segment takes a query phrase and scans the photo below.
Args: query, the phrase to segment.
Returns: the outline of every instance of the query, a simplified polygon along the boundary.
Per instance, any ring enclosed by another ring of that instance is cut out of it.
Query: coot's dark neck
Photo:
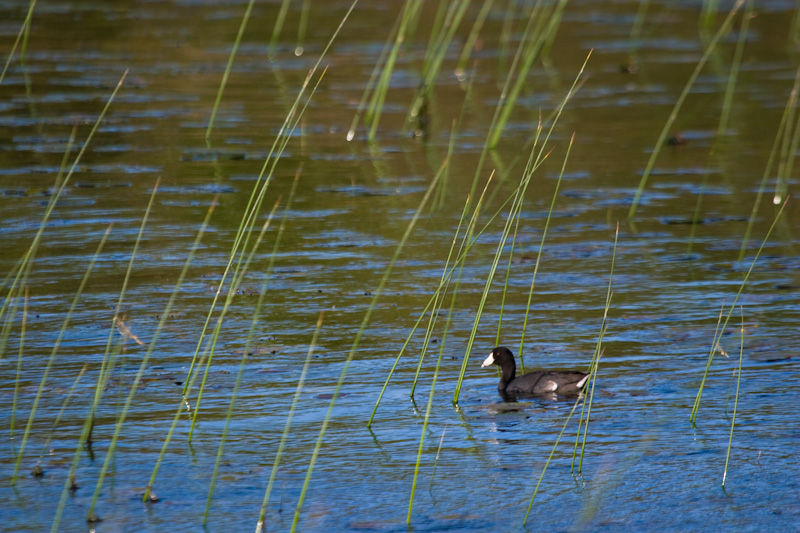
[[[516,368],[515,362],[513,361],[504,361],[502,367],[502,376],[498,388],[500,391],[504,391],[507,387],[510,382],[515,378]]]

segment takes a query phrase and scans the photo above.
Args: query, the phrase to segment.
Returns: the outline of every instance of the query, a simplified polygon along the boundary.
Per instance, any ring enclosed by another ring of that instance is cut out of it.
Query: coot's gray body
[[[580,393],[589,376],[585,373],[574,371],[536,371],[516,377],[516,366],[514,357],[511,351],[505,347],[495,347],[480,366],[485,367],[495,364],[502,368],[502,376],[497,389],[502,393],[515,396],[520,395],[541,395],[545,394],[576,395]]]

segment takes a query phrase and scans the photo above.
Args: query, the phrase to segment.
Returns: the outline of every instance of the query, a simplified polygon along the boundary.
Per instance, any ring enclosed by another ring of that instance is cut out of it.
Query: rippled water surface
[[[731,3],[723,2],[709,35],[701,30],[701,3],[568,2],[548,55],[535,61],[499,144],[481,164],[481,153],[502,88],[534,2],[495,0],[468,64],[469,89],[453,72],[483,2],[472,2],[453,39],[427,109],[425,136],[415,137],[405,118],[419,78],[439,2],[427,2],[397,59],[374,142],[363,124],[349,143],[345,136],[403,1],[359,2],[323,62],[327,72],[275,168],[250,244],[278,200],[278,209],[225,316],[206,381],[191,444],[189,414],[183,410],[152,487],[158,502],[140,502],[173,421],[198,342],[253,188],[303,81],[350,5],[348,1],[310,1],[302,54],[296,55],[305,2],[292,2],[271,60],[268,51],[280,2],[255,2],[207,146],[204,133],[247,2],[52,2],[38,0],[22,59],[15,53],[0,86],[0,273],[4,282],[0,374],[0,416],[6,444],[0,452],[0,531],[42,531],[52,528],[84,422],[94,397],[110,334],[113,367],[96,415],[91,450],[82,449],[57,529],[63,531],[200,531],[231,399],[237,393],[206,521],[209,531],[254,531],[286,422],[293,416],[267,507],[266,530],[290,530],[308,468],[340,376],[346,368],[299,515],[298,530],[404,531],[421,434],[425,437],[410,526],[414,530],[800,531],[798,380],[800,277],[795,200],[790,198],[751,272],[726,330],[713,360],[695,426],[689,420],[721,311],[727,314],[775,217],[776,176],[785,172],[789,195],[798,187],[792,166],[797,107],[789,107],[787,132],[758,195],[797,71],[795,6],[786,2],[759,2],[752,13],[726,127],[716,134],[743,15],[709,56],[669,132],[631,222],[627,214],[660,133]],[[572,417],[543,478],[525,527],[521,521],[574,400],[539,398],[506,405],[496,392],[497,372],[479,366],[495,342],[508,269],[500,342],[518,352],[536,258],[540,259],[525,337],[525,368],[586,369],[600,333],[618,223],[610,306],[581,475],[569,473],[578,417]],[[414,334],[369,429],[365,425],[396,357],[438,284],[477,168],[479,193],[494,169],[478,227],[500,212],[468,254],[446,336],[447,300],[410,399],[424,334]],[[535,173],[525,197],[511,262],[509,237],[470,353],[465,353],[494,254],[540,118],[550,116],[565,96],[591,49],[583,79],[548,141],[549,158]],[[27,299],[10,292],[18,264],[37,235],[67,149],[72,163],[125,70],[130,71],[48,220],[27,281]],[[111,461],[105,458],[132,385],[213,199],[216,207],[139,382]],[[456,130],[447,174],[423,210],[392,270],[350,364],[347,356],[381,280],[429,185],[446,159],[452,130]],[[25,1],[0,1],[0,50],[7,59],[29,8]],[[726,486],[722,482],[734,406],[740,345],[743,367]],[[99,243],[114,224],[72,315],[67,314]],[[572,132],[575,137],[540,254],[538,249]],[[150,196],[161,178],[126,285],[126,273]],[[254,311],[263,302],[239,387],[237,380]],[[427,427],[422,431],[439,348],[445,344]],[[108,468],[94,510],[102,522],[86,522],[103,464]],[[320,311],[324,320],[306,374],[303,368]],[[451,403],[463,361],[469,358],[457,408]],[[755,201],[758,207],[743,258],[738,259]],[[123,285],[120,328],[111,325]],[[30,419],[17,481],[12,477]],[[198,403],[199,379],[187,398]]]

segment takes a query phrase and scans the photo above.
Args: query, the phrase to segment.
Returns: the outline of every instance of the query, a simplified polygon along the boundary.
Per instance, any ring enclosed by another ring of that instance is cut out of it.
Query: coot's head
[[[508,348],[500,346],[493,349],[487,358],[482,363],[481,367],[486,367],[493,364],[503,367],[501,368],[511,367],[515,367],[515,363],[513,354]]]

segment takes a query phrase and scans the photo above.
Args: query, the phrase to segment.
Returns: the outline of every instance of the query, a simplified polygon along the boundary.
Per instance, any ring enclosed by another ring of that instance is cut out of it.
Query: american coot
[[[486,367],[494,364],[500,366],[502,370],[502,376],[498,386],[499,391],[505,396],[550,395],[554,394],[565,395],[578,395],[590,375],[582,372],[572,371],[536,371],[515,377],[516,369],[515,359],[511,351],[505,347],[495,347],[480,367]]]

